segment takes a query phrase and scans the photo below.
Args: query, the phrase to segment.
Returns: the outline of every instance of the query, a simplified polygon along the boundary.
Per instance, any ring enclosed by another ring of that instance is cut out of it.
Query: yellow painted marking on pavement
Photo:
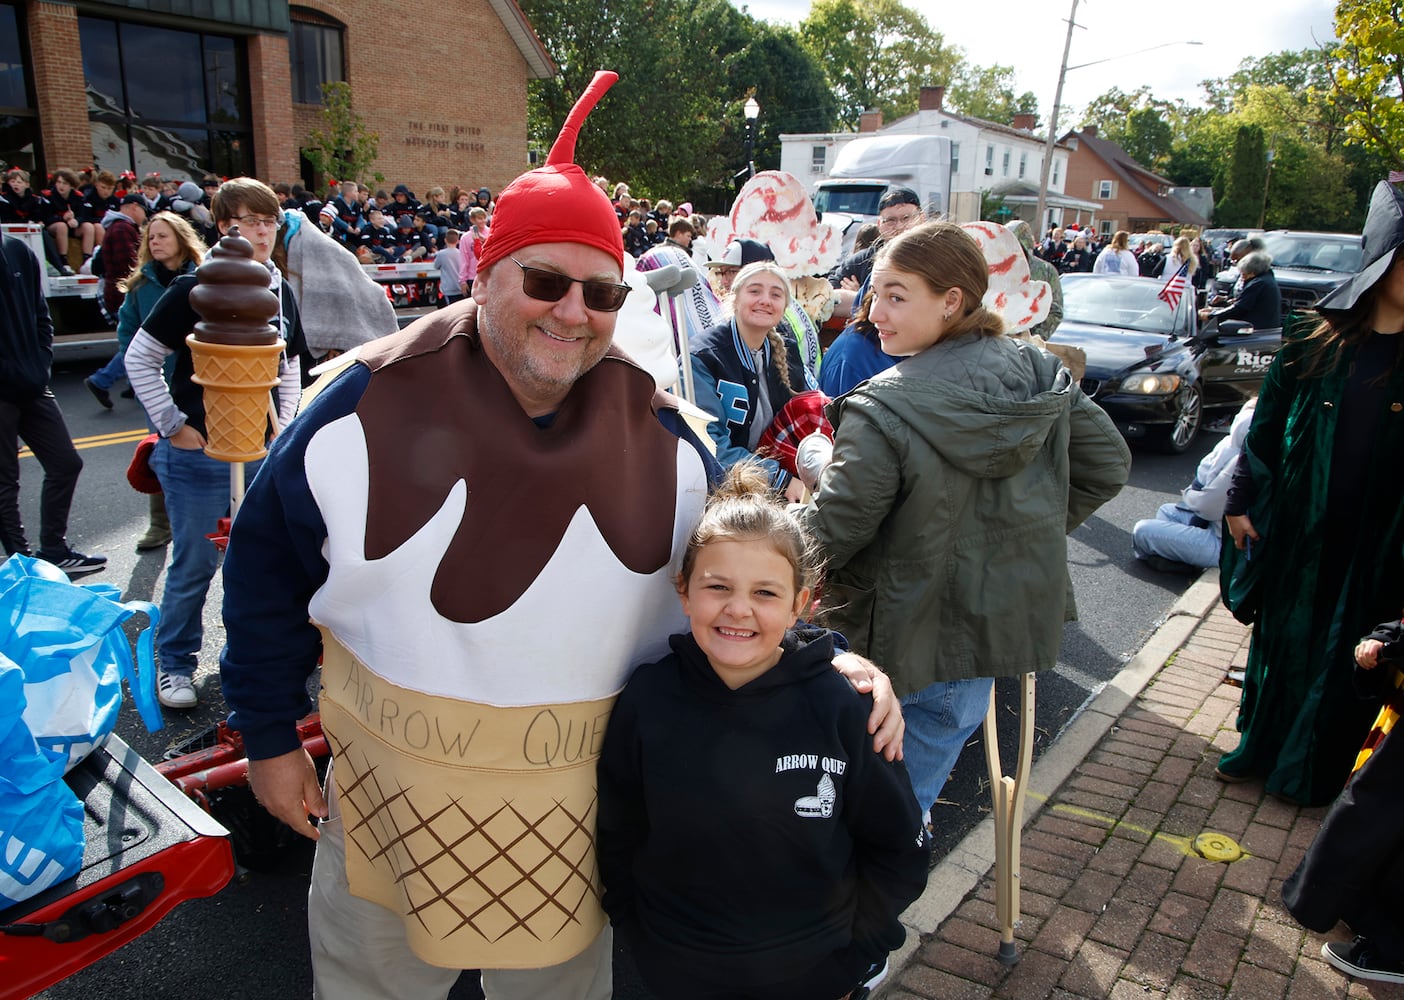
[[[1194,837],[1173,835],[1152,830],[1089,810],[1064,803],[1056,803],[1050,807],[1050,811],[1100,823],[1110,831],[1119,828],[1165,842],[1188,856],[1199,856],[1211,861],[1230,863],[1250,855],[1231,838],[1224,834],[1213,831],[1205,831]]]
[[[119,444],[128,444],[138,442],[150,432],[143,428],[73,439],[75,448],[81,450]],[[21,458],[34,456],[32,452],[28,447],[22,447],[17,455]]]

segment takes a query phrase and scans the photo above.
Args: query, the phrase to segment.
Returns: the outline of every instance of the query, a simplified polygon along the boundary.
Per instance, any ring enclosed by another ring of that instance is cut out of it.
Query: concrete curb
[[[1024,827],[1030,824],[1048,800],[1080,764],[1175,652],[1180,649],[1219,601],[1218,570],[1206,570],[1172,606],[1165,621],[1107,685],[1101,689],[1032,767],[1024,813]],[[994,866],[994,818],[986,817],[931,871],[926,890],[901,916],[908,933],[903,946],[889,956],[889,976],[873,996],[879,999],[892,987],[922,944],[923,935],[934,933]]]

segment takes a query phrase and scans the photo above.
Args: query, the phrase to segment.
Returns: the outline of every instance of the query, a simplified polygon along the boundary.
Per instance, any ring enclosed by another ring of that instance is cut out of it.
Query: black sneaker
[[[56,566],[72,577],[83,575],[105,569],[107,557],[99,555],[86,555],[69,548],[65,552],[48,554],[41,551],[38,557]]]
[[[109,391],[95,384],[90,376],[83,380],[84,384],[100,404],[107,409],[113,409],[113,403]]]
[[[1367,939],[1358,935],[1350,942],[1326,942],[1321,950],[1323,956],[1331,965],[1353,977],[1365,980],[1394,983],[1404,983],[1404,966],[1386,960]]]
[[[135,399],[135,391],[129,386],[121,391],[120,396],[125,399]]]

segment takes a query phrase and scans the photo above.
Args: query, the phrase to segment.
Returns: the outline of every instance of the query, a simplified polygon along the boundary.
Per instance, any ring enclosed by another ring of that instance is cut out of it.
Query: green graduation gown
[[[1227,603],[1254,624],[1238,724],[1242,740],[1218,765],[1225,773],[1263,776],[1268,791],[1305,805],[1326,805],[1340,792],[1379,704],[1358,699],[1351,682],[1354,643],[1380,621],[1398,617],[1404,607],[1404,505],[1404,366],[1395,366],[1384,391],[1370,460],[1363,469],[1332,469],[1337,414],[1358,347],[1346,348],[1332,369],[1322,376],[1304,375],[1306,346],[1300,341],[1284,345],[1268,373],[1245,446],[1254,469],[1255,499],[1249,514],[1261,538],[1247,567],[1226,532],[1220,571]],[[1359,512],[1332,512],[1327,506],[1332,476],[1362,476],[1364,502]]]

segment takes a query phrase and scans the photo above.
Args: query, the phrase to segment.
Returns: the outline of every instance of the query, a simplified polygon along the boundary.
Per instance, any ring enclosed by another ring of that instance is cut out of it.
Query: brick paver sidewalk
[[[1228,668],[1245,663],[1249,631],[1216,605],[1051,796],[1023,833],[1021,923],[1015,930],[1021,959],[1013,968],[999,964],[993,872],[986,874],[882,988],[882,1000],[985,1000],[989,998],[1078,1000],[1194,1000],[1353,997],[1404,998],[1404,986],[1349,981],[1320,959],[1323,936],[1302,930],[1282,908],[1279,889],[1309,845],[1326,810],[1302,809],[1265,795],[1260,782],[1226,786],[1212,776],[1219,754],[1237,745],[1236,720],[1239,688],[1223,683]],[[1204,859],[1191,846],[1205,832],[1229,837],[1247,853],[1229,864]],[[1340,926],[1329,938],[1349,936]]]

